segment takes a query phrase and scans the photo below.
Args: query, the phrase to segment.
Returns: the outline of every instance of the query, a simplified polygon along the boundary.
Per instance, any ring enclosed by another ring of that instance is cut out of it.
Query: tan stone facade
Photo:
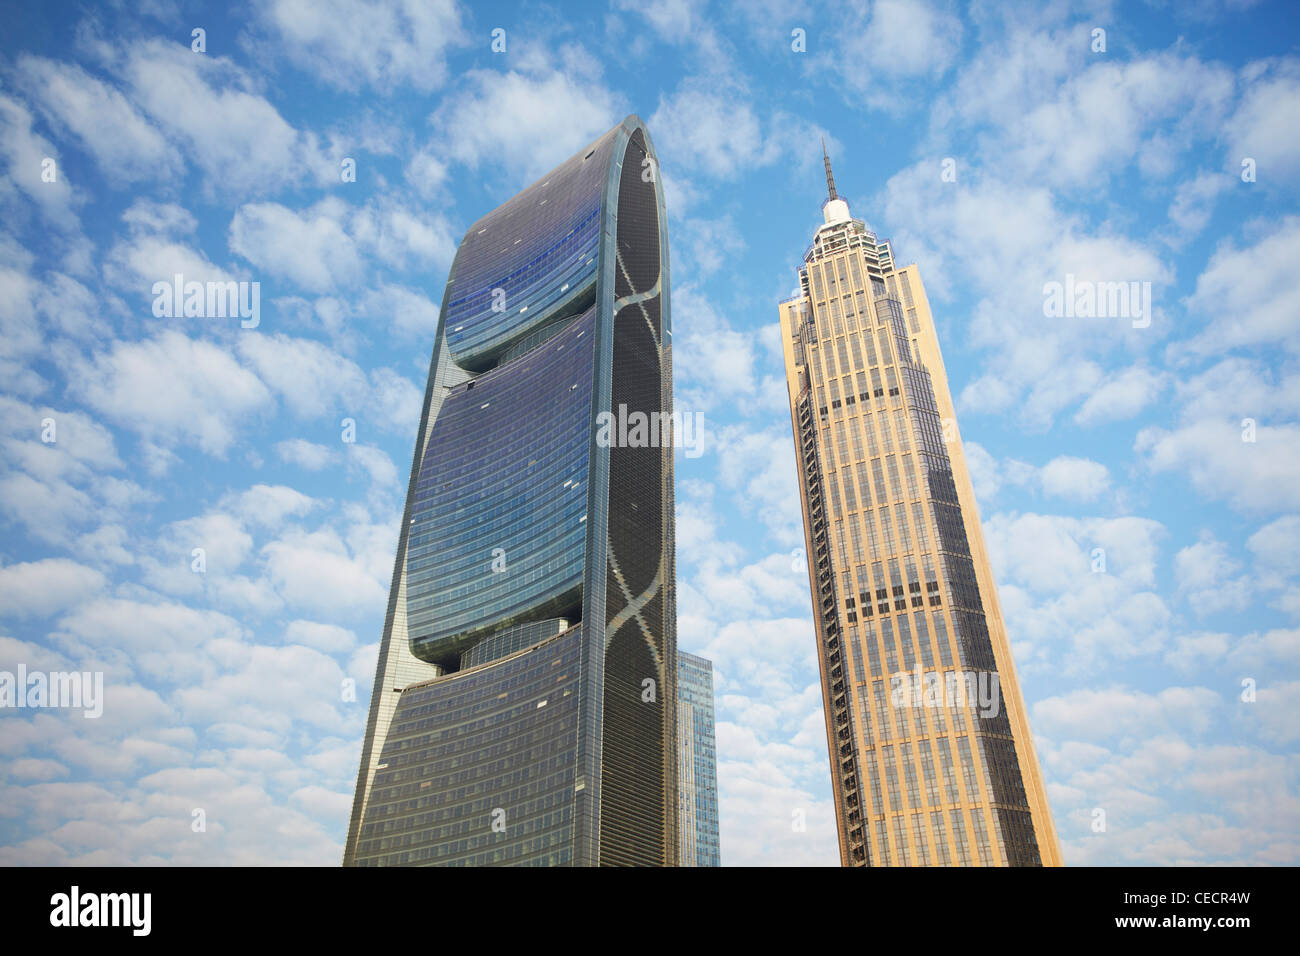
[[[1061,865],[1060,852],[1013,662],[929,304],[916,266],[895,267],[891,246],[853,219],[828,174],[831,195],[823,208],[826,223],[817,232],[800,271],[801,293],[779,306],[795,440],[842,862],[846,865]]]

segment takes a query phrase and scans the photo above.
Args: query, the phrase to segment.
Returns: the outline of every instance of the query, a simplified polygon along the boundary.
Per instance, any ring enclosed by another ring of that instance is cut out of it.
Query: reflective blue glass
[[[532,351],[449,391],[432,432],[414,494],[407,560],[407,623],[413,652],[424,659],[447,664],[494,631],[514,623],[556,616],[579,605],[585,554],[585,522],[593,372],[594,310],[590,310]]]
[[[531,651],[484,667],[407,688],[401,694],[375,778],[373,797],[360,836],[356,865],[564,865],[572,863],[581,625]]]
[[[445,313],[445,336],[452,358],[462,367],[475,370],[486,368],[515,340],[565,311],[565,306],[590,294],[596,278],[602,193],[616,131],[611,131],[582,153],[577,154],[547,176],[474,224],[463,239],[449,275]]]

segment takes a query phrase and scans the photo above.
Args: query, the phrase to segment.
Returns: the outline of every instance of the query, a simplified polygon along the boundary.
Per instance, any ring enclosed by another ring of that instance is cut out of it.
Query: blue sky
[[[702,457],[678,459],[679,644],[715,660],[723,863],[835,865],[838,859],[775,303],[790,294],[824,194],[819,138],[826,137],[841,192],[905,263],[917,262],[933,306],[1014,650],[1067,862],[1074,864],[1300,863],[1296,741],[1300,738],[1300,211],[1300,30],[1287,3],[734,3],[487,4],[275,2],[224,9],[158,1],[141,7],[39,4],[6,10],[0,77],[0,669],[103,671],[106,703],[98,720],[65,710],[0,709],[0,863],[339,863],[438,304],[455,245],[469,224],[633,111],[645,117],[659,153],[669,207],[678,408],[704,413],[710,438]],[[1066,278],[1151,282],[1155,319],[1144,329],[1123,320],[1046,318],[1042,286]],[[174,275],[260,282],[261,320],[154,317],[152,286]],[[206,30],[206,52],[191,50],[193,28]],[[356,160],[356,182],[341,181],[343,159]]]

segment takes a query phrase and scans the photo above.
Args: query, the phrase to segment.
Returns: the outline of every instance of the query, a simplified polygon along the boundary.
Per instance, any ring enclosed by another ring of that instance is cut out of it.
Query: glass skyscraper
[[[680,866],[720,867],[720,854],[712,666],[709,660],[678,651],[678,749]]]
[[[672,441],[638,442],[621,428],[613,441],[602,439],[601,418],[672,414],[671,339],[666,221],[653,146],[641,120],[633,115],[472,226],[460,244],[444,292],[414,455],[344,859],[345,865],[673,865],[677,860],[675,580]]]
[[[928,300],[916,266],[897,267],[889,241],[878,239],[838,196],[827,156],[823,219],[799,271],[800,292],[779,307],[796,450],[841,859],[843,865],[1060,865],[1060,852],[1008,642]]]

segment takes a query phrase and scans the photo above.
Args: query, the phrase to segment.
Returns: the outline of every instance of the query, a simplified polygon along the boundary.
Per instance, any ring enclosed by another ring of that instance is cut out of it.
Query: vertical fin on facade
[[[657,183],[643,131],[637,128],[628,139],[619,179],[611,406],[616,418],[660,425],[657,439],[619,441],[609,449],[608,547],[601,836],[601,863],[621,865],[650,865],[676,861],[675,708],[676,673],[674,627],[665,614],[665,574],[671,566],[666,545],[671,538],[671,514],[665,509],[663,474],[672,466],[670,434],[664,435],[663,374],[661,315],[663,283]]]

